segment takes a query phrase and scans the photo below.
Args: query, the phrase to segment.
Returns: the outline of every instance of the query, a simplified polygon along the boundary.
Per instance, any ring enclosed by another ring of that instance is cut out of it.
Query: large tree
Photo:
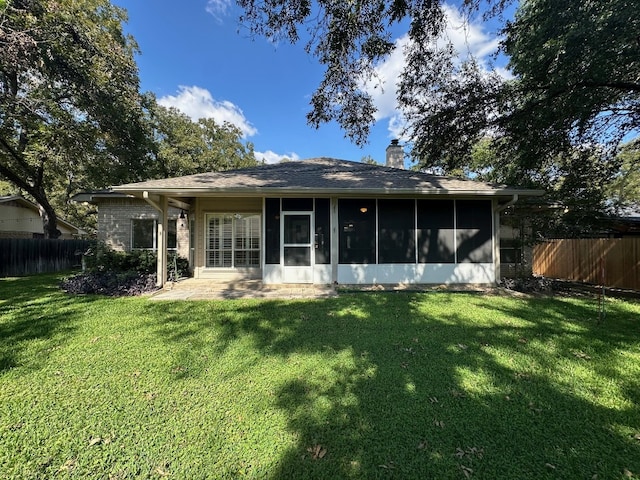
[[[537,168],[538,162],[559,154],[569,154],[584,144],[608,145],[611,155],[620,138],[637,134],[640,123],[640,62],[638,32],[640,28],[640,10],[634,0],[520,0],[514,20],[503,23],[501,53],[506,54],[514,79],[506,80],[467,52],[461,57],[442,36],[446,26],[443,0],[358,0],[338,2],[331,0],[236,0],[244,10],[242,20],[254,33],[278,40],[304,41],[307,49],[325,66],[325,74],[312,98],[308,121],[315,126],[334,120],[340,124],[347,136],[360,145],[365,142],[375,114],[372,98],[363,87],[374,74],[376,65],[396,48],[391,31],[400,24],[407,24],[409,40],[398,100],[407,120],[415,158],[425,166],[462,167],[478,140],[488,135],[499,138],[501,145],[511,147],[504,152],[519,163],[523,172]],[[465,18],[478,18],[479,11],[499,22],[505,9],[514,0],[461,0],[458,5]]]
[[[252,144],[242,142],[242,133],[239,128],[229,123],[219,124],[212,119],[205,118],[194,121],[174,108],[167,108],[157,104],[152,96],[148,96],[147,118],[153,143],[144,174],[145,178],[164,178],[213,171],[218,171],[257,165]]]
[[[613,180],[608,187],[607,193],[612,203],[616,206],[623,209],[640,210],[640,139],[636,139],[635,141],[627,143],[621,146],[617,156],[620,164],[620,169],[616,174]]]
[[[59,237],[56,212],[51,202],[52,192],[66,179],[67,183],[82,182],[84,178],[98,172],[110,176],[103,181],[108,184],[110,179],[136,180],[147,149],[137,69],[133,56],[137,47],[132,38],[123,35],[122,23],[126,18],[124,11],[110,4],[108,0],[8,0],[0,9],[0,175],[31,196],[41,207],[46,237]]]

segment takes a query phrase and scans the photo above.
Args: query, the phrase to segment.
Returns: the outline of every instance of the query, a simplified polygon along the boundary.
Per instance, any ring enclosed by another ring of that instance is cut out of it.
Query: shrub
[[[62,280],[61,288],[69,293],[82,294],[100,294],[114,296],[137,295],[156,290],[156,264],[157,256],[155,252],[147,250],[138,250],[130,252],[117,252],[104,243],[96,241],[84,255],[83,259],[84,273]],[[168,263],[169,279],[173,280],[190,275],[188,261],[174,253],[168,255]]]
[[[155,272],[156,268],[156,256],[155,252],[147,250],[137,250],[130,252],[119,252],[114,250],[102,242],[97,242],[84,254],[84,261],[85,269],[90,272],[102,272],[106,271],[117,272],[136,272],[142,274],[151,274]]]

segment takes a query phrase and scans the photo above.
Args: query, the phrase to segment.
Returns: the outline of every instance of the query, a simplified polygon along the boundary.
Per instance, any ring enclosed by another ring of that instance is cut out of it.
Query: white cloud
[[[179,86],[177,96],[169,95],[162,97],[158,100],[159,104],[166,107],[174,107],[188,116],[195,121],[201,118],[211,118],[220,124],[227,122],[232,124],[239,128],[245,138],[257,134],[257,129],[248,121],[239,107],[231,102],[225,100],[221,101],[215,100],[207,89],[202,88],[195,86]]]
[[[408,33],[395,40],[395,48],[391,55],[375,69],[375,77],[366,83],[364,89],[372,96],[376,109],[376,121],[389,118],[388,128],[391,138],[402,138],[403,120],[399,111],[396,97],[399,78],[405,65],[404,49],[409,41]],[[447,18],[447,27],[440,41],[445,41],[451,42],[461,58],[472,55],[481,60],[485,67],[489,69],[489,56],[496,52],[499,45],[500,39],[487,33],[481,23],[476,22],[468,23],[460,14],[457,8],[445,4],[443,7]],[[495,70],[506,79],[513,77],[507,69],[499,67]]]
[[[222,22],[222,19],[228,15],[229,9],[231,5],[231,0],[208,0],[205,10],[214,17],[217,21]]]
[[[299,155],[293,152],[286,154],[278,154],[270,150],[263,152],[254,152],[256,158],[259,162],[263,162],[267,164],[272,164],[279,163],[284,160],[296,161],[300,159]]]

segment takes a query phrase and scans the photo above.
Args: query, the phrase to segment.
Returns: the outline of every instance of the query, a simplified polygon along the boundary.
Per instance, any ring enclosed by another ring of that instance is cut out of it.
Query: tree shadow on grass
[[[630,352],[637,355],[640,348],[637,312],[617,303],[611,305],[606,325],[597,325],[590,305],[568,299],[534,298],[515,301],[491,297],[465,296],[464,306],[450,294],[357,294],[306,302],[204,302],[185,305],[167,317],[160,305],[149,306],[157,313],[158,331],[169,342],[186,342],[190,347],[177,355],[189,356],[213,347],[220,354],[234,341],[247,338],[261,355],[289,358],[293,355],[318,355],[326,364],[294,373],[286,382],[275,386],[275,406],[287,414],[289,431],[295,435],[296,444],[277,460],[268,477],[272,478],[620,478],[627,472],[640,473],[640,442],[633,436],[640,431],[640,390],[636,376],[620,373],[621,357]],[[195,309],[198,320],[186,322],[181,315]],[[581,376],[599,379],[584,386],[580,384]],[[215,331],[215,341],[202,334],[205,330]],[[239,368],[254,369],[255,364],[247,363]]]
[[[30,370],[37,369],[42,365],[52,348],[73,334],[76,329],[75,314],[81,312],[86,304],[92,301],[90,297],[70,297],[59,291],[58,283],[59,275],[39,275],[35,276],[4,279],[0,279],[0,374],[20,365],[20,359],[30,342],[36,340],[44,341],[39,347],[41,354],[36,357],[31,357],[28,364]]]

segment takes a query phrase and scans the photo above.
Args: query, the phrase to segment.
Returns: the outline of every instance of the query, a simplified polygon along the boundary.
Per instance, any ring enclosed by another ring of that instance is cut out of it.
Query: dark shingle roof
[[[114,186],[113,191],[132,193],[147,191],[151,193],[186,196],[229,193],[240,194],[290,194],[294,193],[321,194],[437,194],[512,195],[516,193],[526,195],[542,195],[541,191],[520,189],[459,178],[432,175],[414,171],[328,158],[315,158],[299,161],[294,161],[221,172],[214,172]]]

